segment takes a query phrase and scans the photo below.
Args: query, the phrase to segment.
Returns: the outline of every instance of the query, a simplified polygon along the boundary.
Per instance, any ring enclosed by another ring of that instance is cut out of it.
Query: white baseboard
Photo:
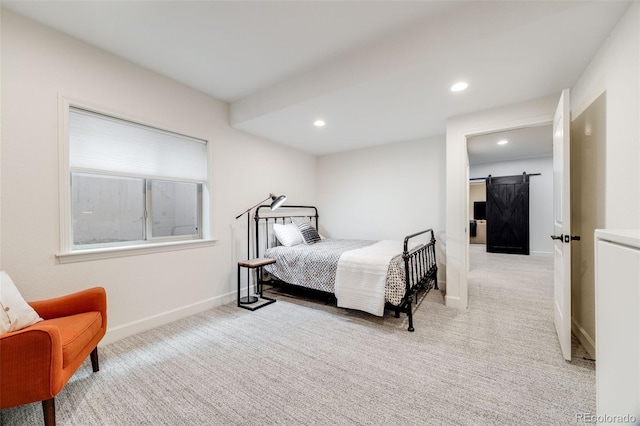
[[[595,343],[593,340],[581,326],[577,323],[572,316],[571,322],[572,326],[572,331],[591,358],[596,359]]]
[[[462,309],[466,309],[467,307],[466,306],[462,306],[462,302],[460,298],[461,297],[457,297],[446,295],[445,296],[445,306],[451,308]]]
[[[533,255],[551,256],[555,255],[554,254],[553,252],[539,251],[531,251],[530,254]]]
[[[236,291],[229,293],[165,312],[112,328],[108,328],[107,333],[101,341],[99,346],[105,345],[135,334],[178,320],[230,302],[236,299]]]

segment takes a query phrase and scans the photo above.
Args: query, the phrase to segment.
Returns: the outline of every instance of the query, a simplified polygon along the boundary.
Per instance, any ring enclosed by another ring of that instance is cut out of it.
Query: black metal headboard
[[[273,231],[273,224],[278,223],[285,224],[291,222],[293,218],[302,218],[308,220],[318,231],[318,212],[316,206],[283,205],[274,211],[270,210],[270,205],[261,205],[256,208],[254,216],[255,224],[255,251],[256,257],[261,257],[265,249],[279,244]]]

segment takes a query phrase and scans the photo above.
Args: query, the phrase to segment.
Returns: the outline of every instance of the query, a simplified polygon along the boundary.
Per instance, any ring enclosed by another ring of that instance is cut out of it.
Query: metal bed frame
[[[404,261],[405,281],[405,293],[400,303],[396,305],[386,302],[385,307],[392,309],[395,313],[395,317],[399,318],[401,312],[408,315],[408,331],[414,332],[412,306],[417,300],[418,293],[423,290],[429,291],[432,287],[438,291],[437,274],[437,267],[435,249],[436,240],[432,228],[405,236],[402,256]],[[294,218],[306,218],[318,229],[318,212],[316,206],[304,206],[288,205],[279,207],[279,211],[295,210],[302,211],[306,210],[308,214],[278,214],[272,213],[261,216],[259,210],[271,207],[267,205],[260,205],[256,210],[254,215],[255,225],[255,249],[256,257],[260,257],[261,251],[261,234],[264,238],[265,249],[279,244],[274,234],[270,233],[270,224],[277,223],[285,224],[290,222]],[[431,237],[428,242],[413,249],[409,250],[409,241],[429,232]],[[299,288],[307,288],[302,286],[288,283],[274,279],[265,281],[260,273],[259,278],[259,284],[278,285],[284,285]],[[322,291],[310,289],[316,292],[327,293]]]

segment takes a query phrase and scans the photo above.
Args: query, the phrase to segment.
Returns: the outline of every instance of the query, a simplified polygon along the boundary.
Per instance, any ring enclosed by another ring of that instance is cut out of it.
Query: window
[[[207,181],[207,143],[201,140],[70,106],[69,113],[69,124],[70,224],[68,228],[69,249],[73,251],[99,248],[122,247],[178,241],[203,239],[203,202]]]

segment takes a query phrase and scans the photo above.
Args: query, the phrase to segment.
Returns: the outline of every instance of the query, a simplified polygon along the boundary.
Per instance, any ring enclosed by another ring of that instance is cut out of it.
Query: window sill
[[[218,240],[212,239],[205,239],[203,240],[195,240],[149,244],[134,246],[106,248],[81,250],[76,252],[60,253],[56,255],[58,262],[62,264],[86,261],[98,260],[149,254],[172,251],[208,247],[215,245]]]

